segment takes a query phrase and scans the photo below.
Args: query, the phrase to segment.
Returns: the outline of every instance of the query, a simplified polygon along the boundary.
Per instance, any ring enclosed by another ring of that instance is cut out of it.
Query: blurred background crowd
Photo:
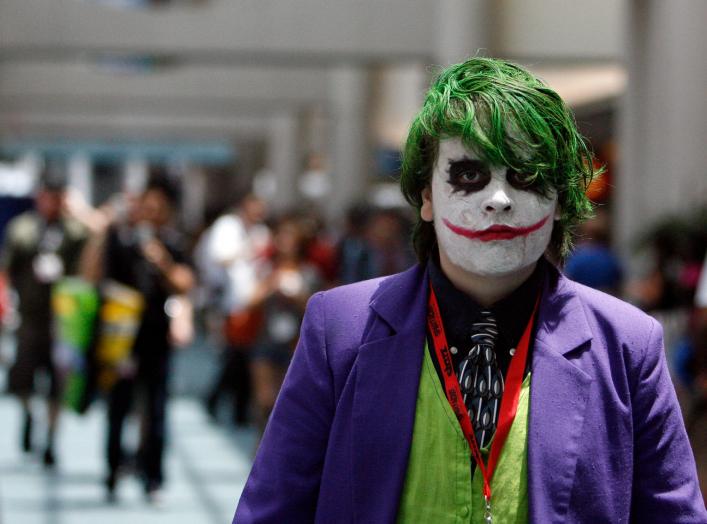
[[[402,140],[430,80],[439,68],[477,53],[514,59],[540,75],[569,103],[605,172],[586,189],[597,206],[595,217],[582,226],[564,271],[573,279],[622,298],[651,313],[664,324],[667,355],[707,494],[707,181],[705,68],[698,67],[707,51],[707,4],[699,0],[600,0],[588,4],[555,0],[366,0],[362,2],[202,0],[3,0],[0,5],[0,415],[4,429],[0,450],[0,522],[124,520],[130,514],[139,522],[226,522],[231,518],[254,451],[292,356],[306,302],[318,290],[401,271],[416,262],[409,244],[412,213],[396,186]]]

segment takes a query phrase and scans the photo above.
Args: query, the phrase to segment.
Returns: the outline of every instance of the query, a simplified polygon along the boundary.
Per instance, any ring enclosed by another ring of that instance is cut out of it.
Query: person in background
[[[366,237],[369,246],[371,263],[373,271],[373,277],[386,276],[400,272],[404,270],[414,263],[414,255],[409,246],[408,240],[410,236],[408,226],[402,214],[395,209],[384,208],[375,210],[367,224]]]
[[[686,419],[689,434],[699,419],[707,413],[707,256],[706,254],[697,280],[694,295],[694,306],[691,308],[686,335],[682,340],[676,350],[676,371],[692,394],[692,404]]]
[[[610,247],[608,236],[609,230],[608,215],[603,209],[597,209],[594,216],[580,226],[578,244],[568,258],[565,265],[565,272],[568,277],[580,283],[616,296],[621,292],[623,272],[620,260]]]
[[[302,226],[304,236],[306,240],[306,245],[305,249],[307,262],[316,268],[322,280],[325,287],[330,287],[337,279],[337,275],[338,271],[336,245],[329,239],[325,226],[325,222],[321,214],[311,208],[305,212],[301,212],[299,221]]]
[[[276,222],[273,234],[273,253],[269,264],[262,276],[250,305],[262,309],[263,323],[254,346],[251,366],[255,396],[256,422],[259,429],[263,430],[271,412],[297,342],[299,327],[307,301],[312,294],[320,288],[322,280],[319,270],[307,260],[307,226],[298,214],[285,214]]]
[[[9,374],[9,390],[19,398],[23,415],[21,445],[23,452],[30,452],[33,447],[33,428],[35,424],[30,405],[30,399],[35,390],[36,378],[42,373],[47,379],[48,389],[45,393],[47,400],[47,435],[44,443],[43,464],[48,467],[54,466],[56,460],[55,447],[55,436],[61,404],[61,387],[52,359],[53,338],[52,333],[51,286],[65,276],[75,274],[86,232],[84,226],[67,214],[64,174],[54,165],[43,173],[35,199],[35,209],[18,216],[8,224],[7,233],[0,258],[0,270],[14,290],[18,299],[17,309],[21,320],[17,333],[17,349],[16,358]]]
[[[694,297],[694,305],[690,313],[686,334],[679,342],[674,354],[676,373],[686,387],[688,395],[686,417],[686,425],[696,456],[703,497],[707,497],[707,443],[704,430],[707,413],[707,252],[704,259],[696,285]]]
[[[695,292],[694,301],[696,309],[707,310],[707,254],[706,252],[701,268]],[[707,371],[707,366],[705,366],[705,371]],[[707,340],[706,336],[704,340]]]
[[[108,471],[105,483],[109,500],[114,500],[119,474],[126,461],[122,443],[122,435],[125,419],[130,412],[137,393],[144,401],[140,448],[137,453],[138,467],[143,478],[145,494],[151,502],[159,503],[164,479],[163,460],[166,437],[166,412],[171,351],[170,322],[165,306],[170,295],[186,294],[194,285],[194,276],[186,256],[182,237],[173,226],[173,216],[178,196],[173,184],[165,175],[157,174],[152,177],[144,191],[129,211],[126,222],[112,224],[101,234],[95,236],[87,248],[100,250],[99,256],[83,253],[87,259],[101,260],[102,274],[93,275],[94,280],[109,279],[137,290],[142,295],[145,305],[131,353],[130,365],[122,368],[119,378],[108,393],[108,430],[106,447]]]
[[[376,277],[373,265],[371,249],[366,238],[366,233],[373,210],[365,203],[352,206],[347,212],[344,233],[337,246],[337,250],[339,271],[338,280],[340,284],[348,284]]]
[[[223,287],[220,304],[224,319],[224,334],[226,345],[222,352],[220,371],[207,396],[206,409],[212,417],[216,416],[218,405],[224,393],[231,392],[233,396],[232,420],[238,425],[245,425],[248,421],[248,411],[251,395],[251,383],[249,353],[258,331],[261,319],[259,313],[250,307],[258,282],[257,271],[264,260],[270,241],[270,232],[264,221],[267,215],[267,206],[263,200],[252,194],[247,194],[237,205],[235,210],[219,217],[206,232],[203,242],[202,257],[205,261],[211,275],[222,275]]]

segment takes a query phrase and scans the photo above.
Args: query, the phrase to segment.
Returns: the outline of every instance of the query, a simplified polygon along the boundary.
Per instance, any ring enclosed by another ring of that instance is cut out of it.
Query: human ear
[[[554,221],[558,221],[561,219],[562,215],[562,211],[560,205],[558,204],[560,203],[556,204],[554,215]]]
[[[432,193],[431,188],[428,184],[423,190],[421,194],[423,203],[420,209],[420,216],[424,221],[429,222],[433,222],[433,216]]]

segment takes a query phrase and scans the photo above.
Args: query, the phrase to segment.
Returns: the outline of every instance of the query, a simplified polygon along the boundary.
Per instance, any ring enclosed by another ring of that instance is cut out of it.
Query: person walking
[[[263,265],[270,242],[270,230],[264,223],[267,213],[267,206],[263,200],[252,194],[248,194],[239,201],[234,210],[218,218],[206,233],[204,255],[215,272],[220,271],[223,276],[224,288],[220,305],[224,320],[224,332],[225,346],[222,351],[221,364],[217,377],[209,389],[205,404],[207,412],[214,419],[224,394],[229,392],[233,394],[232,419],[236,425],[243,426],[248,422],[252,386],[250,366],[250,350],[258,335],[263,316],[257,307],[252,306],[259,280],[259,269]]]
[[[61,405],[61,384],[52,357],[54,340],[51,301],[52,286],[61,279],[76,272],[86,232],[79,222],[69,217],[66,208],[66,189],[63,173],[53,166],[43,172],[35,198],[35,208],[14,218],[8,225],[0,261],[0,270],[18,298],[17,306],[20,322],[16,335],[17,349],[15,361],[9,372],[8,390],[19,398],[22,409],[21,449],[30,453],[35,445],[34,438],[35,417],[31,408],[31,397],[36,391],[37,378],[43,375],[48,386],[43,393],[47,401],[47,430],[43,448],[43,464],[48,467],[54,466],[56,461],[55,440]]]
[[[106,448],[108,472],[105,482],[109,500],[114,500],[119,476],[127,461],[122,436],[124,423],[137,397],[142,401],[141,434],[140,448],[137,452],[137,465],[143,480],[145,494],[150,502],[160,503],[164,476],[163,459],[167,434],[166,418],[167,414],[168,384],[172,347],[170,336],[170,319],[165,308],[169,296],[186,294],[193,287],[194,276],[188,261],[181,236],[173,226],[173,216],[177,200],[176,190],[166,177],[156,175],[149,182],[129,216],[130,222],[113,224],[92,239],[86,250],[98,251],[100,256],[84,253],[85,258],[98,261],[102,271],[92,276],[97,280],[111,280],[140,293],[144,305],[129,359],[116,370],[118,376],[108,392],[108,426]]]

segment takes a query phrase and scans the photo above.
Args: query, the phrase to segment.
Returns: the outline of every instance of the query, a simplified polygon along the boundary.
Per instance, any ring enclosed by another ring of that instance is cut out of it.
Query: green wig
[[[418,219],[413,232],[413,244],[419,260],[425,263],[436,243],[433,225],[420,219],[419,213],[422,203],[422,192],[430,184],[440,140],[459,136],[463,143],[491,165],[504,165],[526,174],[536,190],[547,193],[557,191],[561,217],[555,224],[549,248],[549,256],[560,262],[570,251],[573,227],[592,214],[592,206],[584,191],[597,172],[593,165],[592,153],[577,129],[573,114],[556,92],[520,66],[503,60],[476,57],[450,67],[441,72],[429,89],[422,108],[412,122],[404,149],[400,183],[405,198],[417,209]]]

